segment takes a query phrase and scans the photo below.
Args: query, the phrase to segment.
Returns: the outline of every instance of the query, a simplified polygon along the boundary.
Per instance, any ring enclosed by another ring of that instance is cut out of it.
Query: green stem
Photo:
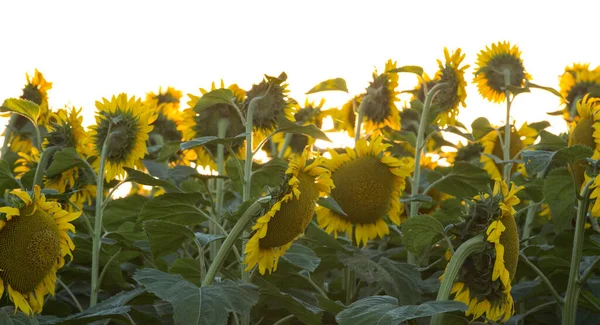
[[[482,251],[486,246],[483,235],[479,235],[468,240],[461,244],[452,257],[444,273],[444,277],[437,295],[437,301],[442,301],[449,300],[452,288],[462,266],[468,257],[473,254]],[[431,325],[443,325],[443,314],[437,314],[431,318]]]
[[[61,285],[71,298],[75,304],[79,311],[79,312],[83,312],[83,309],[81,305],[76,297],[67,285],[58,277],[56,279],[57,283],[58,283]]]
[[[213,282],[217,272],[222,265],[235,242],[242,233],[255,214],[259,211],[263,200],[259,199],[250,206],[234,226],[230,233],[225,240],[221,248],[212,262],[203,281],[202,286],[208,286]]]
[[[541,270],[530,261],[529,260],[526,255],[520,254],[520,260],[525,263],[528,267],[534,271],[539,277],[549,290],[557,302],[557,303],[562,304],[564,303],[564,299],[562,298],[558,292],[554,287],[550,281]]]
[[[108,268],[114,259],[121,253],[122,249],[119,249],[117,253],[111,256],[104,266],[100,274],[98,281],[98,286],[100,286],[105,275],[108,270]]]
[[[197,248],[198,252],[198,258],[200,269],[200,279],[204,279],[206,276],[206,267],[204,251],[198,240],[195,239],[194,242]]]
[[[588,278],[592,275],[594,270],[600,265],[600,257],[599,257],[594,260],[594,261],[586,270],[580,279],[579,278],[578,284],[581,286],[585,284]]]
[[[272,325],[281,325],[292,319],[297,316],[291,314],[279,320]]]
[[[6,125],[4,135],[4,141],[3,146],[1,150],[1,157],[2,159],[6,158],[6,155],[9,149],[10,138],[12,133],[13,126],[16,120],[16,114],[11,114],[11,116],[8,124]]]
[[[217,234],[216,224],[220,224],[223,212],[224,190],[224,179],[219,177],[216,181],[216,198],[215,217],[216,223],[209,223],[209,232],[212,234]],[[219,176],[224,176],[224,154],[225,148],[223,144],[217,144],[217,169]],[[229,122],[227,119],[220,119],[217,124],[217,132],[219,138],[225,138]],[[214,241],[210,243],[209,253],[211,260],[215,257],[220,245],[218,241]]]
[[[416,139],[413,180],[411,186],[411,196],[415,196],[419,194],[419,189],[421,169],[420,163],[422,152],[424,145],[424,134],[428,124],[428,116],[433,98],[442,88],[446,86],[446,83],[439,83],[431,89],[427,94],[420,119],[419,127]],[[410,217],[414,217],[418,214],[419,202],[413,201],[410,207]],[[408,255],[408,262],[413,265],[416,265],[416,257],[409,252]]]
[[[54,146],[48,148],[42,152],[40,159],[38,163],[34,177],[33,185],[41,186],[42,185],[44,173],[50,160],[59,149],[60,151],[60,147]]]
[[[522,235],[522,239],[525,240],[523,244],[527,245],[529,237],[531,236],[531,232],[533,225],[533,224],[537,210],[537,206],[540,205],[531,200],[529,203],[527,214],[524,226]]]
[[[572,257],[571,261],[564,306],[562,316],[562,325],[574,325],[576,320],[576,316],[580,287],[578,284],[579,268],[583,247],[585,223],[589,206],[590,186],[594,183],[591,179],[585,186],[583,192],[583,197],[579,204],[578,212],[575,229],[575,233],[573,243]]]
[[[507,162],[511,159],[510,154],[510,139],[511,135],[510,112],[511,108],[510,93],[508,87],[510,84],[510,69],[504,68],[504,74],[506,103],[506,121],[504,133],[504,141],[503,152],[504,156],[503,159],[505,163],[504,166],[504,178],[507,184],[510,182],[511,170],[512,165]]]
[[[282,148],[278,153],[278,158],[284,158],[285,152],[290,143],[292,139],[293,134],[289,133],[286,133],[284,138],[284,142],[283,143]]]
[[[366,107],[367,103],[370,99],[370,95],[365,95],[362,100],[359,107],[358,112],[358,113],[355,125],[355,133],[354,138],[355,142],[359,141],[360,138],[362,121],[364,116],[364,107]]]
[[[41,153],[42,149],[42,140],[40,132],[39,127],[36,122],[33,124],[36,134],[36,139],[37,141],[36,146],[37,148]]]
[[[109,124],[107,135],[103,144],[100,158],[100,165],[97,177],[96,185],[97,189],[96,198],[96,211],[94,228],[94,232],[92,238],[93,242],[92,253],[91,287],[90,298],[90,307],[96,306],[100,286],[99,279],[99,272],[101,240],[103,205],[103,191],[105,170],[106,158],[111,136],[111,128],[112,124]]]

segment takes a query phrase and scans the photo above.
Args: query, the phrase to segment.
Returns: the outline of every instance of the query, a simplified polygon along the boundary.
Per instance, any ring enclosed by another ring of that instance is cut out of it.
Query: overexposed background
[[[388,57],[398,61],[398,65],[421,65],[431,77],[437,69],[436,59],[443,59],[443,46],[453,50],[460,47],[467,55],[464,63],[472,65],[465,76],[470,83],[477,53],[493,42],[507,40],[520,47],[526,68],[535,83],[558,88],[558,78],[566,66],[576,62],[590,62],[592,69],[599,64],[600,43],[594,41],[597,24],[592,14],[600,9],[600,2],[590,1],[539,2],[533,1],[317,1],[311,0],[291,1],[35,1],[0,1],[0,100],[21,95],[26,73],[38,68],[54,86],[49,92],[50,108],[61,108],[68,104],[83,108],[86,123],[93,123],[94,101],[122,92],[144,97],[147,91],[158,91],[159,86],[173,86],[186,93],[198,93],[198,89],[222,78],[227,84],[236,83],[245,89],[260,81],[263,74],[278,75],[282,70],[287,73],[292,97],[303,103],[306,91],[322,80],[338,77],[346,79],[351,95],[362,92],[368,86],[374,66],[381,71]],[[513,107],[512,116],[517,122],[551,120],[553,132],[563,132],[567,129],[561,117],[550,117],[545,114],[559,109],[559,100],[549,93],[534,90],[531,94],[519,95]],[[485,116],[494,124],[504,123],[504,105],[492,104],[482,99],[474,84],[468,84],[467,109],[462,109],[459,118],[466,126],[479,116]],[[316,101],[325,96],[328,107],[338,107],[350,97],[346,94],[326,92],[310,96]],[[400,83],[401,90],[414,88],[416,78],[402,73]],[[186,95],[181,106],[186,107]]]

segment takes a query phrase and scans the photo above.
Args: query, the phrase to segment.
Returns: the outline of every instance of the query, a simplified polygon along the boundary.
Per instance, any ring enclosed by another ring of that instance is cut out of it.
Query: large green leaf
[[[261,165],[253,163],[252,170],[251,197],[257,197],[262,194],[267,186],[272,188],[280,186],[285,176],[285,172],[287,168],[287,163],[283,160],[279,158],[273,158],[268,162]],[[240,171],[234,158],[231,158],[226,161],[225,166],[226,174],[231,180],[233,185],[238,192],[243,193],[243,188],[242,181],[243,177],[240,173]],[[244,161],[240,161],[243,167]]]
[[[144,229],[147,233],[152,253],[156,258],[176,251],[181,248],[182,244],[190,240],[195,240],[195,236],[193,232],[184,226],[171,222],[159,220],[152,220],[143,222]]]
[[[550,164],[556,152],[543,150],[527,150],[522,153],[523,160],[525,161],[525,165],[526,171],[529,175],[535,175],[545,170]]]
[[[321,321],[323,309],[303,301],[287,293],[281,292],[277,287],[266,280],[265,278],[257,277],[254,282],[259,286],[259,290],[262,300],[271,301],[270,306],[280,305],[298,318],[302,323],[311,325],[312,324],[317,325],[322,324]]]
[[[315,253],[312,249],[306,246],[294,243],[292,245],[284,255],[283,258],[289,262],[301,268],[311,272],[314,272],[319,265],[321,260]]]
[[[278,121],[278,126],[277,130],[275,130],[273,134],[282,132],[287,133],[296,134],[300,134],[312,137],[312,138],[326,141],[331,142],[331,141],[324,132],[313,124],[306,125],[302,126],[292,122],[284,118],[283,118]]]
[[[329,196],[327,197],[319,197],[318,201],[317,202],[319,205],[324,207],[338,214],[345,216],[347,216],[346,214],[335,200],[333,197]]]
[[[323,91],[341,91],[348,92],[346,81],[342,78],[336,78],[332,79],[329,79],[322,82],[321,82],[309,90],[306,94],[311,94]]]
[[[183,225],[197,225],[207,220],[204,214],[195,204],[202,199],[200,193],[166,193],[147,201],[142,208],[137,220],[138,225],[147,220],[159,220],[168,221]]]
[[[0,112],[11,112],[19,114],[30,120],[32,123],[36,124],[40,114],[40,110],[39,106],[35,103],[31,101],[22,99],[8,98],[10,99],[6,99],[0,108]]]
[[[2,194],[7,189],[12,189],[20,187],[18,182],[12,173],[10,166],[5,160],[0,160],[0,189]]]
[[[433,172],[428,173],[428,181],[432,182],[438,182],[432,187],[440,191],[454,196],[460,198],[469,198],[487,190],[488,185],[491,183],[491,179],[486,171],[469,163],[458,161],[451,167],[439,167]]]
[[[193,106],[194,111],[198,112],[214,105],[221,104],[232,105],[234,98],[233,92],[229,89],[219,88],[221,89],[216,89],[206,93],[201,96],[194,107]]]
[[[336,239],[332,236],[328,234],[322,229],[320,228],[313,222],[308,225],[304,238],[312,240],[324,246],[334,250],[340,252],[347,254],[351,254],[352,250],[349,249],[343,245]]]
[[[534,146],[536,149],[543,150],[556,151],[565,147],[569,144],[562,138],[547,131],[543,130],[544,131],[540,131],[540,142]]]
[[[201,270],[200,261],[197,259],[187,257],[183,258],[180,258],[174,261],[172,265],[170,266],[169,271],[170,274],[178,274],[182,276],[186,280],[195,284],[199,286],[201,283]]]
[[[387,296],[372,296],[360,300],[352,304],[346,309],[338,314],[335,318],[340,325],[396,325],[408,320],[432,316],[438,314],[456,311],[466,311],[467,307],[464,303],[455,301],[432,301],[426,302],[420,305],[414,305],[398,306],[398,300],[393,297]]]
[[[388,73],[401,73],[399,72],[413,73],[418,75],[421,76],[423,75],[423,68],[422,68],[418,66],[403,66],[401,67],[386,71]]]
[[[587,158],[592,156],[593,151],[590,147],[583,145],[578,144],[576,145],[572,145],[568,147],[558,150],[553,158],[567,161],[572,164],[578,161],[583,160]]]
[[[359,251],[353,255],[338,254],[338,259],[351,270],[363,281],[370,284],[375,283],[379,284],[386,293],[395,297],[403,304],[413,304],[419,301],[421,293],[420,287],[421,281],[420,274],[415,267],[405,263],[395,262],[386,258],[381,258],[377,263]]]
[[[562,167],[554,169],[550,172],[545,180],[544,187],[544,193],[546,201],[550,208],[552,215],[552,222],[557,233],[571,228],[571,222],[575,214],[574,206],[577,201],[575,189],[572,177],[570,173],[566,167]]]
[[[445,236],[444,226],[434,217],[427,215],[419,215],[407,219],[402,225],[403,233],[402,242],[410,252],[417,255],[421,253],[423,249],[429,247]]]
[[[45,323],[39,323],[37,319],[30,317],[21,312],[15,313],[11,311],[12,307],[5,307],[0,309],[0,325],[37,325]]]
[[[158,186],[177,191],[180,191],[174,184],[166,180],[159,179],[152,176],[143,172],[130,168],[124,167],[124,169],[127,173],[127,180],[133,182],[144,185],[153,186]]]
[[[258,291],[255,285],[227,280],[208,286],[200,288],[177,275],[172,275],[153,269],[143,269],[136,272],[133,277],[135,281],[142,285],[150,292],[173,305],[175,325],[226,325],[230,312],[247,313],[258,300]]]
[[[68,147],[54,154],[52,162],[45,172],[48,177],[53,177],[65,171],[75,167],[78,167],[87,174],[87,178],[91,180],[95,180],[95,172],[91,169],[89,164],[78,154],[74,148]]]
[[[143,206],[148,200],[148,199],[140,195],[133,195],[122,198],[112,200],[107,204],[103,214],[103,225],[107,230],[112,232],[119,228],[126,222],[135,222]]]
[[[233,142],[242,138],[245,138],[245,134],[239,134],[238,136],[225,138],[220,138],[216,136],[206,136],[193,139],[186,142],[181,143],[180,147],[182,150],[191,149],[196,147],[205,145],[210,144],[218,144],[229,145]]]

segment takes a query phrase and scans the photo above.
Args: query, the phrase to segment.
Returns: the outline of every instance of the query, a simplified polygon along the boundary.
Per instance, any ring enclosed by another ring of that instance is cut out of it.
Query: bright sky
[[[127,1],[30,1],[0,1],[0,100],[21,95],[26,73],[38,68],[53,85],[49,95],[50,106],[56,109],[68,104],[84,108],[86,123],[93,123],[94,101],[122,92],[142,96],[161,87],[173,86],[187,94],[222,78],[228,83],[236,83],[245,89],[260,81],[263,74],[278,75],[282,70],[287,73],[292,97],[303,103],[305,92],[320,81],[338,76],[346,79],[351,95],[361,92],[368,86],[374,66],[381,70],[388,57],[398,61],[398,65],[421,65],[431,77],[437,69],[436,59],[443,58],[444,45],[451,50],[460,47],[467,55],[465,61],[473,67],[478,52],[493,42],[507,40],[520,46],[526,69],[535,83],[558,88],[558,77],[572,62],[590,62],[593,68],[599,64],[600,43],[594,41],[591,32],[597,29],[597,22],[585,13],[599,12],[600,2],[592,1],[544,2],[530,1],[355,1]],[[557,98],[542,90],[517,97],[511,116],[518,122],[550,120],[554,132],[567,130],[561,117],[549,117],[545,113],[560,109]],[[461,110],[459,118],[466,125],[479,116],[484,116],[498,125],[504,121],[504,105],[491,104],[481,98],[475,86],[469,84],[466,109]],[[342,104],[350,95],[329,92],[310,96],[316,101],[325,96],[330,106]],[[411,75],[401,74],[401,90],[412,88],[416,81]],[[472,68],[466,74],[468,82],[472,81]]]

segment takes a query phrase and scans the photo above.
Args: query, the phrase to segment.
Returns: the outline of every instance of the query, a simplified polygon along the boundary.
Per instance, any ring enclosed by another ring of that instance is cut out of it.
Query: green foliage
[[[322,82],[318,84],[309,90],[306,94],[311,94],[324,91],[341,91],[348,92],[346,81],[342,78],[336,78],[332,79],[329,79]]]
[[[402,242],[410,252],[417,255],[421,253],[424,248],[429,247],[445,236],[444,226],[434,217],[427,215],[419,215],[405,221],[402,226],[403,234]]]
[[[40,110],[39,106],[35,103],[31,101],[22,99],[8,98],[10,99],[6,99],[0,108],[0,112],[11,112],[16,113],[26,118],[34,124],[36,124],[40,114]]]
[[[571,229],[571,223],[575,215],[575,204],[577,200],[573,179],[569,171],[564,166],[551,171],[545,181],[544,188],[544,193],[546,201],[550,208],[552,215],[552,222],[557,232]]]

